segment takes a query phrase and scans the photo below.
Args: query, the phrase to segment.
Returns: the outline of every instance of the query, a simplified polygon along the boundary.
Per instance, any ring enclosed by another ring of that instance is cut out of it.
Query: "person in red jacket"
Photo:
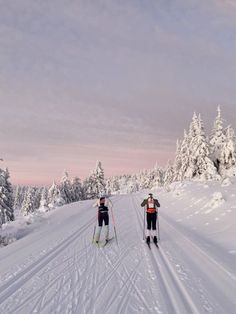
[[[147,226],[146,237],[146,241],[148,244],[150,243],[151,229],[153,230],[153,239],[154,243],[157,243],[157,233],[156,229],[157,215],[157,208],[160,207],[160,204],[158,200],[154,198],[152,193],[149,193],[148,198],[143,200],[143,201],[141,204],[142,207],[146,206],[146,212]]]

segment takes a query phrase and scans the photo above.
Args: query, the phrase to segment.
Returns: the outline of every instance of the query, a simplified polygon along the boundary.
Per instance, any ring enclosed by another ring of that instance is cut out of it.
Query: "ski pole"
[[[95,223],[93,233],[92,242],[94,242],[94,240],[96,229],[97,221],[99,213],[98,211],[97,214],[97,215],[95,219]]]
[[[145,240],[145,208],[144,206],[144,211],[143,224],[143,240]]]
[[[94,238],[96,229],[96,225],[95,223],[93,233],[92,242],[94,242]]]
[[[159,221],[159,213],[157,210],[157,216],[158,222],[157,220],[158,226],[158,238],[160,242],[160,234]]]
[[[113,211],[113,205],[111,201],[112,206],[111,207],[111,211],[113,224],[115,237],[117,245],[118,245],[117,233],[116,232],[115,221]]]

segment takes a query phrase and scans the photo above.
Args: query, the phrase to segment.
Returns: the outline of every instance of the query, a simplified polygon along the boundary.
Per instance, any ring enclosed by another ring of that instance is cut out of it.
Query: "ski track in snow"
[[[179,226],[179,222],[174,221],[160,210],[161,241],[158,249],[151,243],[151,251],[143,240],[143,210],[140,206],[141,200],[141,195],[114,196],[114,211],[118,235],[119,245],[113,240],[103,248],[98,248],[91,243],[92,230],[94,225],[94,210],[90,209],[91,205],[86,205],[80,209],[85,217],[82,222],[76,215],[68,216],[68,224],[63,225],[60,237],[53,247],[45,240],[45,248],[25,263],[20,264],[13,276],[9,271],[1,275],[0,296],[0,313],[8,314],[49,313],[92,313],[97,314],[104,313],[126,313],[193,314],[208,313],[233,314],[236,307],[235,297],[236,285],[235,277],[230,268],[217,257],[192,238],[188,237]],[[20,254],[21,241],[17,241],[14,245],[18,248],[13,258]],[[63,210],[76,210],[75,205]],[[111,224],[110,233],[114,230]],[[50,239],[50,228],[48,234]]]

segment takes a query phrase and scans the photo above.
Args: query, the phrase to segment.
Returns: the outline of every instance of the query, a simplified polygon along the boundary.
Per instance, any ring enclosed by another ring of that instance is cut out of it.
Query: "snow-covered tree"
[[[158,166],[157,163],[156,164],[152,170],[150,171],[149,176],[150,180],[150,184],[149,188],[157,188],[163,186],[164,182],[164,173],[163,169]]]
[[[40,211],[46,212],[46,210],[47,212],[49,208],[48,207],[48,189],[45,187],[43,187],[41,191],[40,206]]]
[[[175,174],[175,180],[180,181],[182,181],[185,177],[188,167],[189,169],[190,159],[190,137],[186,131],[185,129],[184,131],[184,136],[183,140],[181,144],[180,151],[181,165],[177,172]]]
[[[4,170],[0,169],[0,226],[8,221],[13,221],[14,219],[14,212],[13,205],[14,207],[13,193],[13,189],[11,184],[9,181],[10,175],[8,169]]]
[[[103,169],[100,161],[97,161],[95,169],[91,172],[91,174],[87,180],[85,182],[84,187],[86,191],[87,197],[87,198],[92,199],[97,197],[101,194],[105,193],[106,189],[105,184],[104,171]]]
[[[180,149],[178,149],[178,162],[182,166],[177,170],[177,166],[174,167],[175,174],[174,177],[179,180],[196,178],[201,179],[216,179],[217,177],[216,169],[213,163],[210,158],[209,147],[200,115],[198,116],[194,113],[189,129],[189,133],[184,132],[184,138],[181,145]]]
[[[222,148],[225,143],[226,139],[225,131],[223,126],[224,122],[221,116],[221,110],[219,105],[216,112],[218,113],[214,123],[213,129],[211,133],[210,140],[210,150],[211,158],[213,161],[217,169],[218,171],[220,167],[220,160]]]
[[[177,139],[176,146],[176,151],[174,163],[172,167],[173,167],[173,181],[178,181],[180,177],[180,170],[182,166],[182,160],[181,149],[181,145],[182,143],[178,140]],[[164,184],[165,186],[165,181]],[[168,166],[167,167],[168,169]]]
[[[113,194],[117,194],[120,189],[119,181],[119,177],[117,176],[113,176],[109,178],[108,178],[106,182],[106,194],[110,195]]]
[[[192,173],[192,178],[198,178],[207,180],[212,179],[217,179],[218,175],[217,174],[217,170],[213,163],[209,157],[210,152],[209,151],[209,145],[208,145],[204,129],[200,114],[197,121],[198,123],[195,127],[195,131],[194,129],[195,134],[190,144],[191,148],[190,163],[192,167],[193,172]]]
[[[22,211],[23,215],[26,216],[30,214],[34,213],[35,209],[35,204],[36,188],[34,187],[29,187],[24,199],[21,211]]]
[[[40,206],[41,197],[42,191],[43,188],[39,187],[41,188],[35,187],[34,190],[35,188],[34,203],[34,209],[38,209]]]
[[[137,180],[137,176],[135,174],[130,176],[129,177],[127,181],[127,193],[131,193],[136,192],[140,189],[139,188]]]
[[[226,133],[226,139],[222,146],[221,151],[220,157],[219,158],[220,162],[220,166],[219,171],[222,176],[224,176],[227,174],[231,176],[236,174],[236,148],[235,133],[232,127],[228,126],[225,133]]]
[[[79,177],[74,177],[72,180],[71,184],[72,196],[72,201],[78,201],[83,199],[83,196],[82,185],[81,181]]]
[[[168,161],[164,176],[164,186],[168,191],[169,189],[169,187],[172,182],[173,182],[174,178],[175,175],[173,166],[170,161]]]
[[[64,175],[63,175],[59,185],[60,193],[61,196],[64,200],[67,205],[73,201],[73,196],[72,185],[67,172],[65,170]]]
[[[20,199],[20,195],[21,189],[19,185],[17,185],[15,190],[14,197],[14,207],[13,205],[14,210],[16,210],[20,209],[21,204]]]
[[[58,185],[57,185],[54,181],[52,185],[49,189],[48,194],[48,204],[49,208],[52,208],[64,205],[65,204],[65,200],[62,198],[60,189]]]

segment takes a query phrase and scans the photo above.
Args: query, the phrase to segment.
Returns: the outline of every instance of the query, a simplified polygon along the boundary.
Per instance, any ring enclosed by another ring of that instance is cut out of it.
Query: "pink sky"
[[[188,128],[193,112],[201,113],[207,131],[211,130],[216,113],[217,104],[221,104],[224,119],[235,128],[236,114],[236,57],[236,12],[233,8],[234,1],[209,0],[137,1],[102,1],[40,1],[22,0],[1,2],[0,15],[0,157],[5,158],[2,167],[9,167],[13,184],[50,184],[54,179],[59,180],[65,168],[71,176],[77,175],[83,179],[89,175],[97,160],[101,161],[107,176],[125,173],[134,173],[140,169],[153,167],[156,162],[162,167],[174,156],[176,140],[182,138],[184,128]]]

